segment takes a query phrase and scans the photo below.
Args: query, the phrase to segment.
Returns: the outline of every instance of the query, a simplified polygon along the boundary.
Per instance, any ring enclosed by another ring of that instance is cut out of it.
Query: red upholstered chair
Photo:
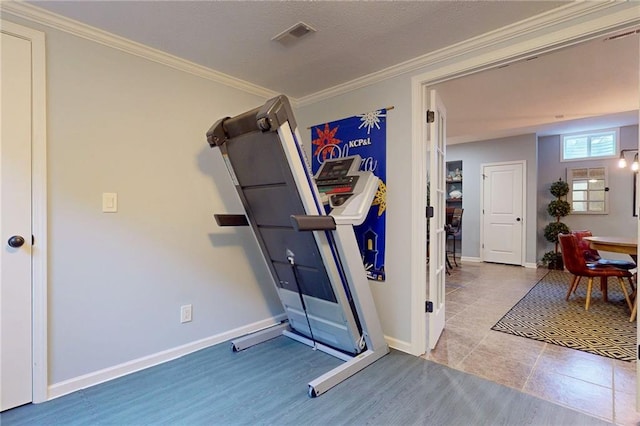
[[[567,293],[566,300],[569,300],[571,293],[575,291],[582,277],[587,277],[588,281],[586,299],[585,310],[589,310],[593,280],[596,277],[616,277],[623,293],[630,311],[632,307],[627,290],[624,283],[623,278],[628,278],[632,284],[632,274],[627,270],[622,269],[610,266],[604,267],[597,267],[592,264],[588,264],[584,258],[584,254],[578,244],[577,236],[571,234],[559,234],[558,237],[561,247],[564,265],[574,276]]]
[[[592,264],[597,267],[605,267],[612,266],[628,270],[634,269],[638,266],[633,261],[608,259],[601,258],[597,250],[592,249],[589,242],[582,238],[592,236],[591,231],[587,230],[571,231],[571,233],[577,237],[579,247],[582,252],[587,263]],[[607,287],[608,285],[606,277],[601,277],[601,289],[603,293],[603,297],[605,301],[608,301],[608,296]],[[631,284],[632,290],[635,291],[635,285],[632,279]]]

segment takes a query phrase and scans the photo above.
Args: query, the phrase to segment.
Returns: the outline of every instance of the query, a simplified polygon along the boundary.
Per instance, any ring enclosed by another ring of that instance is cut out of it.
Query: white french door
[[[428,350],[434,349],[445,325],[445,290],[446,258],[445,245],[446,241],[445,222],[445,202],[446,192],[445,169],[446,139],[446,108],[435,90],[429,90],[429,103],[427,141],[429,149],[429,179],[430,203],[433,208],[433,217],[429,219],[429,272],[428,291],[426,303],[426,326]]]

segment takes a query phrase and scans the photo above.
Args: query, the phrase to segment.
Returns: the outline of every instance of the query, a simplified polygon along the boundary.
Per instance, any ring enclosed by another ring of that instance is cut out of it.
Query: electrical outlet
[[[187,304],[189,305],[185,305],[181,306],[180,317],[181,323],[191,322],[192,320],[192,304]]]

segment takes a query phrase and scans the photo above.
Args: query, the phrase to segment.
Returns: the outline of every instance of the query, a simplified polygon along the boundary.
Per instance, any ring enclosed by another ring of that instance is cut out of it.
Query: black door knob
[[[25,242],[25,241],[23,237],[18,235],[13,235],[15,236],[10,237],[8,241],[8,245],[14,248],[17,248],[22,246]]]
[[[519,222],[520,220],[521,222],[521,217],[520,219],[519,217],[515,220]]]

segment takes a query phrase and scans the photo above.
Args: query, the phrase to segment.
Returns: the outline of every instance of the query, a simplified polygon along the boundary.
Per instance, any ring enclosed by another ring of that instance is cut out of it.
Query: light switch
[[[102,200],[102,211],[105,212],[117,212],[117,193],[103,193]]]

